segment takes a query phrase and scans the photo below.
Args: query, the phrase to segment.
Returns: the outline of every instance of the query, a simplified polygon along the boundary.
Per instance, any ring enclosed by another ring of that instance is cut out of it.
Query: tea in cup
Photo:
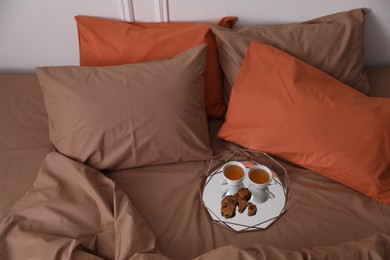
[[[267,167],[263,165],[256,165],[252,167],[251,167],[248,173],[249,182],[254,189],[266,189],[267,187],[273,183],[272,175],[272,171]]]
[[[269,199],[274,199],[275,195],[271,192],[269,191],[268,187],[274,184],[274,182],[272,178],[272,171],[267,167],[263,165],[255,165],[249,170],[248,175],[249,182],[251,187],[252,196],[251,200],[255,203],[263,203],[267,201]]]
[[[222,166],[223,180],[221,180],[221,185],[227,185],[227,190],[224,191],[223,196],[227,191],[228,195],[232,195],[236,193],[239,189],[244,187],[244,186],[243,182],[245,178],[246,168],[243,164],[237,161],[232,161],[225,163],[223,167]]]

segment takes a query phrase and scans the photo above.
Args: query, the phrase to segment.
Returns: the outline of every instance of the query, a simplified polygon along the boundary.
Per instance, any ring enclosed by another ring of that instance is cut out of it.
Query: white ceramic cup
[[[248,177],[251,188],[252,196],[251,200],[255,203],[263,203],[270,199],[274,199],[275,195],[269,191],[268,187],[275,184],[275,183],[272,177],[272,171],[267,167],[263,165],[255,165],[249,169],[248,173]]]
[[[252,167],[251,167],[248,172],[248,177],[250,185],[255,189],[259,190],[261,189],[265,189],[269,186],[273,184],[274,184],[272,176],[272,172],[269,168],[264,165],[256,165]]]
[[[246,174],[246,168],[241,162],[235,161],[232,161],[225,163],[222,168],[223,179],[221,180],[221,184],[223,185],[227,185],[227,188],[224,189],[222,196],[224,196],[227,192],[227,195],[232,195],[236,193],[239,189],[244,187],[243,181],[244,181]]]

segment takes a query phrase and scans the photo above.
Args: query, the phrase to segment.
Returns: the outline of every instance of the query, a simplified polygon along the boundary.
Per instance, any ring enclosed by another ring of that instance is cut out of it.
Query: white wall
[[[73,17],[79,14],[129,20],[128,8],[122,9],[123,3],[131,3],[131,0],[100,0],[0,0],[0,72],[32,72],[36,66],[59,65],[78,65],[78,48],[77,29]],[[367,16],[365,40],[366,65],[371,66],[390,65],[390,0],[384,0],[225,0],[133,0],[135,20],[140,21],[157,21],[166,19],[159,14],[168,15],[171,21],[215,21],[226,15],[238,16],[240,18],[238,26],[242,26],[260,23],[265,24],[275,23],[298,22],[328,14],[363,7],[369,8],[371,11]],[[160,11],[158,3],[162,3]]]

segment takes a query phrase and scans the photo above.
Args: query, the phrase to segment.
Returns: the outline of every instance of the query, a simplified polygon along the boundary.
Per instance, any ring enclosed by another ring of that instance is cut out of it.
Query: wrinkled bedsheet
[[[1,239],[0,244],[1,259],[169,259],[161,253],[156,244],[156,237],[143,218],[133,205],[130,198],[111,180],[98,171],[83,164],[72,160],[56,152],[50,152],[46,157],[43,162],[33,186],[21,199],[16,202],[1,223],[0,228]],[[243,249],[230,245],[217,248],[203,254],[196,259],[390,259],[390,237],[384,234],[377,233],[357,241],[346,242],[336,246],[326,246],[309,249],[294,250],[284,250],[276,247],[259,244]]]
[[[109,179],[99,172],[89,167],[74,161],[56,152],[50,152],[45,159],[33,187],[27,192],[25,196],[15,203],[11,210],[2,222],[0,228],[0,256],[4,259],[125,259],[141,257],[147,255],[159,256],[159,251],[156,245],[155,237],[126,195]]]

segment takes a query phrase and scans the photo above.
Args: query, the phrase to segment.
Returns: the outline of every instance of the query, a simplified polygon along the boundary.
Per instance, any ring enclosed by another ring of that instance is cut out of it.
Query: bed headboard
[[[365,43],[366,66],[375,66],[390,65],[390,0],[340,0],[336,1],[314,0],[278,0],[274,1],[264,0],[166,0],[118,0],[114,1],[98,0],[61,0],[57,1],[45,0],[16,1],[11,0],[1,0],[0,5],[0,73],[9,72],[33,72],[36,66],[59,65],[79,65],[77,30],[73,16],[78,15],[85,15],[105,17],[129,21],[207,21],[214,22],[224,16],[239,16],[238,27],[255,24],[268,24],[298,22],[328,14],[363,7],[370,9],[366,20]]]

